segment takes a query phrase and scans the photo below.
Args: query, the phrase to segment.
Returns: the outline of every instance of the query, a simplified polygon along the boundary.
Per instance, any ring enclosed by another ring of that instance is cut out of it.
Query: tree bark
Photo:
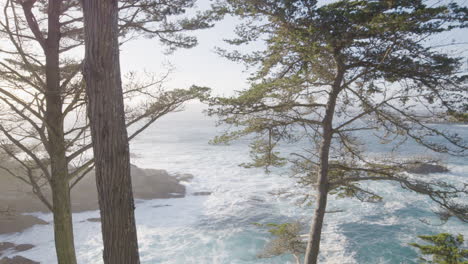
[[[62,109],[63,104],[61,96],[60,83],[59,49],[60,37],[60,28],[59,19],[62,0],[50,0],[48,8],[48,35],[45,43],[44,50],[46,57],[46,89],[45,93],[46,105],[45,121],[47,126],[48,140],[47,150],[50,158],[52,199],[53,203],[54,231],[57,259],[59,264],[76,264],[76,259],[74,242],[72,216],[71,211],[70,192],[68,182],[68,168],[65,149],[64,128]]]
[[[82,0],[85,26],[85,53],[84,74],[88,99],[89,115],[96,171],[96,180],[101,217],[102,230],[104,249],[103,255],[104,263],[111,264],[136,264],[140,262],[139,258],[136,228],[134,214],[134,204],[130,174],[130,168],[128,138],[125,123],[123,98],[119,60],[118,25],[118,8],[116,0]]]
[[[316,264],[318,260],[321,238],[322,229],[326,210],[329,187],[328,175],[329,165],[329,154],[333,133],[333,128],[332,124],[338,95],[341,89],[341,83],[343,79],[344,73],[341,63],[337,62],[337,72],[333,86],[329,96],[325,113],[322,123],[322,140],[319,151],[320,167],[319,165],[317,188],[317,197],[316,206],[313,219],[309,233],[309,237],[306,250],[304,261],[305,264]]]
[[[54,230],[55,243],[57,258],[59,264],[77,264],[74,243],[74,239],[72,218],[69,187],[67,179],[57,178],[53,180],[52,186],[53,204]]]

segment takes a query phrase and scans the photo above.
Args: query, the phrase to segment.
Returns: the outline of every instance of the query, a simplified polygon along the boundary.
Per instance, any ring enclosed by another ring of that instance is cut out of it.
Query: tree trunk
[[[338,95],[341,89],[341,84],[344,74],[341,64],[337,62],[338,66],[337,74],[329,96],[322,126],[322,140],[319,152],[320,166],[319,165],[317,188],[317,197],[316,206],[313,219],[309,233],[309,237],[306,250],[304,261],[305,264],[316,264],[318,259],[322,230],[327,203],[327,197],[329,189],[328,175],[329,163],[329,154],[333,132],[332,124]]]
[[[63,103],[61,98],[60,81],[59,51],[60,33],[60,27],[59,20],[61,4],[62,0],[50,0],[48,8],[48,34],[45,45],[46,65],[46,89],[45,93],[46,105],[45,121],[47,126],[48,140],[47,150],[50,158],[51,177],[51,184],[53,204],[54,230],[55,242],[58,264],[76,264],[76,258],[74,244],[73,227],[71,210],[70,193],[68,182],[68,166],[65,149],[64,131],[63,122],[62,107]]]
[[[53,204],[54,229],[57,258],[59,264],[77,264],[75,252],[72,217],[71,211],[70,194],[68,183],[68,181],[63,179],[54,179],[52,184]]]
[[[101,217],[104,250],[103,255],[104,263],[113,264],[134,264],[139,263],[139,258],[136,228],[134,214],[134,204],[130,174],[130,168],[128,138],[125,123],[123,99],[119,60],[118,25],[118,8],[116,0],[82,0],[85,25],[85,55],[84,74],[88,99],[89,115],[96,171],[96,180]]]
[[[323,130],[324,136],[320,149],[320,164],[318,181],[317,188],[317,198],[313,221],[311,225],[304,263],[307,264],[316,264],[318,259],[322,228],[327,204],[328,186],[328,165],[329,151],[331,143],[331,134],[324,126]]]

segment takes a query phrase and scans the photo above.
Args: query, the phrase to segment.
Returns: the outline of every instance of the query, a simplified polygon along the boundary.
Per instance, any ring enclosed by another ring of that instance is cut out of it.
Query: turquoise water
[[[265,260],[257,257],[270,237],[267,231],[251,223],[289,222],[299,220],[308,225],[314,208],[298,205],[299,196],[273,195],[280,190],[294,188],[296,182],[288,176],[287,169],[280,169],[267,176],[261,169],[245,169],[237,165],[249,160],[247,141],[241,141],[228,146],[213,146],[206,143],[222,129],[215,128],[212,121],[197,115],[188,116],[183,113],[170,115],[134,140],[131,144],[131,152],[138,156],[132,162],[140,167],[163,169],[173,173],[192,173],[196,179],[186,184],[189,193],[185,198],[161,200],[138,201],[136,213],[142,263],[226,263],[231,264],[294,263],[290,255]],[[383,194],[384,202],[375,204],[361,203],[355,200],[330,198],[328,210],[342,210],[342,212],[326,214],[321,253],[321,263],[416,263],[417,252],[406,244],[418,241],[416,235],[442,232],[461,233],[468,237],[467,225],[452,219],[444,226],[431,226],[423,224],[421,220],[438,223],[437,218],[430,211],[436,208],[427,198],[401,189],[397,184],[379,182],[368,185]],[[74,214],[76,240],[79,263],[102,263],[101,254],[100,224],[83,221],[88,218],[99,216],[97,211]],[[46,263],[56,263],[53,247],[52,225],[34,227],[20,234],[0,236],[0,240],[28,243],[33,242],[38,246],[22,255]],[[454,182],[468,182],[468,163],[465,158],[454,158],[444,157],[452,171],[448,173],[436,175]],[[378,155],[386,152],[390,146],[383,146],[367,136],[368,152]],[[410,143],[401,147],[402,155],[420,154],[424,150]],[[468,126],[450,126],[451,132],[456,130],[468,140]],[[213,192],[210,196],[194,196],[190,194],[201,191]],[[38,214],[42,218],[50,222],[51,214]],[[298,146],[283,147],[286,153]]]

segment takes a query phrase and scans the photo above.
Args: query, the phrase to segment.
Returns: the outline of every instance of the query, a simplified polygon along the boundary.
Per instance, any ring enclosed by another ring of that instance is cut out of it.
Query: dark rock
[[[30,215],[26,215],[16,214],[12,216],[6,216],[0,215],[0,234],[9,233],[21,232],[23,230],[38,224],[44,225],[48,224],[48,223],[36,217]]]
[[[185,197],[185,192],[183,193],[171,193],[167,195],[169,196],[165,198],[181,198]]]
[[[25,244],[15,245],[14,243],[8,242],[3,242],[1,243],[0,244],[0,256],[4,254],[6,250],[11,250],[14,252],[20,252],[28,250],[35,247],[31,244]]]
[[[16,246],[15,245],[14,249],[16,252],[20,252],[29,250],[35,247],[34,245],[30,244],[21,244]]]
[[[41,264],[38,262],[32,261],[32,260],[25,258],[21,256],[16,256],[12,258],[9,258],[7,257],[0,259],[0,264]]]
[[[1,206],[0,211],[8,211],[8,213],[0,213],[0,234],[20,232],[37,224],[46,224],[48,223],[33,216],[21,214],[27,212],[50,212],[31,191],[30,186],[14,178],[0,170],[0,196]],[[134,165],[131,165],[131,171],[133,191],[135,199],[155,199],[178,198],[184,197],[186,192],[185,186],[180,183],[180,179],[187,180],[194,177],[186,173],[179,175],[179,179],[173,175],[164,170],[148,169],[141,169]],[[97,192],[94,172],[90,172],[72,189],[71,196],[72,208],[73,212],[78,212],[95,210],[99,209],[97,197]],[[44,194],[50,201],[51,195],[50,190],[46,188]],[[15,165],[11,164],[13,170]]]
[[[101,222],[101,218],[88,218],[87,221],[92,222]]]
[[[16,245],[10,242],[1,242],[0,245],[0,256],[1,256],[3,252],[9,249],[14,247]]]
[[[132,186],[133,184],[135,198],[140,199],[172,198],[184,197],[186,190],[184,185],[180,184],[178,179],[168,174],[166,171],[162,170],[149,169],[145,170],[139,168],[135,166],[132,166]]]
[[[170,205],[157,205],[153,206],[153,208],[167,207],[172,206]]]
[[[196,196],[208,196],[212,194],[212,192],[194,192],[193,195]]]
[[[150,169],[143,169],[131,164],[131,169],[132,183],[134,198],[146,200],[151,199],[163,199],[184,197],[186,191],[184,185],[180,184],[176,177],[172,176],[164,170]],[[72,208],[74,212],[97,210],[98,208],[96,185],[95,181],[94,172],[92,172],[77,184],[72,190]]]
[[[418,162],[406,166],[405,170],[410,173],[420,174],[439,173],[449,172],[448,168],[442,165],[435,163],[430,163]]]

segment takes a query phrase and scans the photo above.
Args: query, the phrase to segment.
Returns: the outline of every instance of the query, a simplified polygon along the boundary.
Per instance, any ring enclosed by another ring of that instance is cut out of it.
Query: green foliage
[[[264,167],[267,173],[269,171],[269,167],[273,166],[274,167],[279,167],[285,165],[285,159],[279,156],[279,152],[273,150],[274,146],[270,142],[266,142],[261,140],[257,140],[250,144],[251,150],[251,156],[252,162],[248,163],[243,163],[240,165],[246,168]]]
[[[195,86],[193,86],[188,89],[176,89],[162,92],[158,95],[157,100],[155,100],[147,107],[146,112],[149,116],[153,118],[159,115],[163,112],[165,113],[176,110],[184,103],[191,100],[196,99],[202,99],[207,97],[210,91],[210,88]]]
[[[419,249],[423,255],[432,255],[432,261],[422,258],[423,263],[451,264],[468,264],[468,249],[462,248],[464,240],[464,236],[460,234],[455,237],[453,235],[446,233],[440,233],[440,234],[429,236],[418,236],[423,240],[431,244],[429,245],[423,245],[415,243],[410,243],[410,245],[415,247]]]
[[[254,135],[251,150],[252,163],[244,164],[248,167],[259,167],[280,166],[291,160],[295,175],[302,175],[300,181],[308,185],[313,185],[320,167],[319,150],[324,137],[331,136],[323,134],[324,117],[327,111],[333,110],[332,146],[338,146],[331,150],[328,178],[332,191],[341,197],[356,197],[361,200],[376,202],[380,200],[380,196],[361,187],[356,182],[360,180],[384,179],[400,181],[402,170],[393,164],[367,160],[361,149],[363,144],[353,137],[353,131],[372,130],[380,137],[382,144],[405,142],[409,138],[434,151],[466,156],[467,144],[457,135],[435,129],[424,124],[414,110],[414,106],[421,103],[454,111],[468,101],[468,95],[459,71],[463,58],[454,57],[426,45],[426,40],[440,33],[467,26],[468,9],[454,4],[429,5],[420,0],[396,1],[375,1],[344,0],[322,5],[312,0],[281,1],[263,0],[225,0],[223,11],[240,16],[245,22],[236,29],[238,37],[227,42],[239,46],[257,41],[264,41],[266,48],[245,55],[239,51],[219,50],[220,54],[231,60],[244,62],[251,67],[257,67],[249,88],[238,92],[235,96],[210,98],[209,114],[218,117],[221,123],[229,125],[230,130],[215,139],[213,143],[227,143],[245,136]],[[300,143],[304,150],[285,160],[275,149],[286,143]],[[440,141],[433,141],[434,137],[440,137]]]
[[[288,235],[291,233],[291,229],[297,229],[295,228],[291,228],[299,224],[295,223],[281,223],[283,224],[271,223],[264,224],[258,223],[252,223],[255,225],[259,227],[266,227],[271,228],[267,231],[271,234],[278,237],[281,236]]]
[[[454,122],[468,123],[468,113],[461,112],[457,111],[448,111],[449,121]]]
[[[266,258],[283,255],[284,254],[292,254],[298,260],[300,255],[301,255],[305,252],[306,244],[300,236],[300,233],[302,229],[302,225],[297,222],[291,223],[284,223],[280,224],[272,223],[265,224],[253,223],[260,227],[264,227],[269,228],[268,231],[274,238],[267,243],[263,252],[259,254],[259,257]]]
[[[230,59],[258,67],[251,80],[251,88],[238,92],[237,96],[211,98],[209,114],[218,116],[221,122],[229,125],[234,129],[212,141],[218,143],[225,143],[250,134],[255,134],[255,142],[251,144],[253,162],[248,166],[272,166],[271,162],[276,162],[272,149],[283,142],[293,143],[310,137],[311,148],[316,148],[319,144],[317,140],[326,107],[326,100],[336,79],[338,71],[344,71],[335,110],[335,117],[347,117],[350,122],[340,129],[355,128],[352,113],[357,108],[362,110],[362,117],[366,117],[366,128],[374,129],[378,127],[390,135],[413,138],[432,150],[457,154],[465,152],[466,148],[456,136],[431,129],[420,123],[412,113],[411,104],[417,101],[434,106],[455,109],[468,100],[466,92],[460,85],[464,77],[457,75],[463,58],[452,57],[424,45],[424,40],[439,33],[467,26],[466,17],[468,9],[455,4],[431,6],[420,0],[398,1],[340,1],[318,6],[316,1],[226,0],[220,9],[243,18],[245,22],[236,29],[238,38],[227,41],[236,46],[262,40],[266,45],[266,49],[247,54],[236,51],[219,50],[220,54]],[[455,145],[454,151],[429,139],[436,135],[443,137],[447,144]],[[346,132],[337,131],[340,138],[346,138]],[[386,143],[393,141],[386,138]]]
[[[363,189],[359,187],[359,185],[355,183],[356,184],[347,184],[349,185],[340,186],[330,192],[330,194],[336,194],[338,198],[347,198],[354,197],[364,202],[370,202],[372,203],[381,202],[383,198],[380,196],[376,194],[369,191]]]
[[[224,10],[243,19],[244,23],[236,28],[237,38],[227,41],[239,49],[232,51],[218,49],[219,53],[229,59],[241,62],[255,69],[249,88],[227,98],[211,98],[209,114],[218,118],[232,129],[217,139],[224,142],[252,135],[252,166],[272,166],[279,156],[273,149],[282,144],[296,144],[300,149],[287,158],[293,165],[293,175],[306,187],[317,187],[321,195],[330,193],[342,197],[354,197],[362,201],[377,202],[381,200],[381,195],[363,187],[362,181],[395,181],[404,188],[426,195],[441,207],[445,215],[456,216],[463,221],[468,221],[468,209],[465,198],[468,194],[468,186],[458,187],[435,179],[408,177],[398,162],[377,161],[364,153],[364,144],[355,138],[356,131],[368,131],[381,139],[382,144],[395,143],[396,148],[410,138],[432,151],[463,156],[468,154],[468,144],[458,135],[436,129],[423,122],[416,106],[424,105],[430,109],[437,108],[443,111],[461,111],[468,101],[468,95],[464,81],[468,77],[459,72],[464,58],[453,56],[429,45],[431,38],[453,29],[467,27],[468,9],[454,3],[446,4],[439,2],[435,4],[420,0],[340,0],[320,5],[314,0],[224,0]],[[265,48],[248,54],[242,53],[243,45],[263,41]],[[275,226],[275,231],[282,232],[285,226]],[[319,245],[311,245],[315,255]],[[322,210],[315,216],[320,218],[326,211]]]
[[[119,15],[120,35],[129,38],[133,38],[135,34],[157,39],[167,47],[167,52],[172,52],[178,48],[191,48],[199,44],[195,36],[187,34],[192,31],[214,27],[214,22],[222,18],[222,10],[214,7],[204,11],[194,10],[197,0],[182,0],[167,2],[163,1],[145,0],[140,0],[136,2],[133,0],[119,0]]]

